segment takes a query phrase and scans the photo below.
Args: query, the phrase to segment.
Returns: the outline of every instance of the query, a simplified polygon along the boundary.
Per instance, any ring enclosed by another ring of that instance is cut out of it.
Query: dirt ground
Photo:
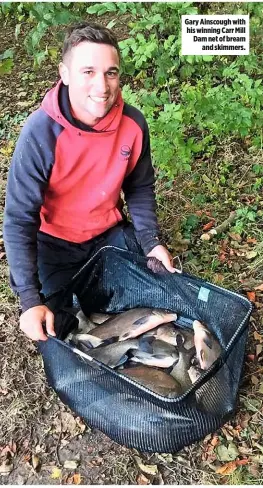
[[[197,214],[198,207],[191,197],[200,191],[198,180],[191,180],[187,175],[177,179],[175,190],[167,187],[163,182],[158,182],[159,214],[163,231],[174,254],[179,253],[183,260],[185,270],[206,278],[215,283],[245,294],[250,293],[255,305],[251,320],[244,372],[236,415],[233,419],[218,431],[209,435],[202,441],[190,446],[175,454],[147,454],[118,445],[98,430],[91,429],[62,403],[48,385],[45,376],[41,357],[33,344],[18,329],[19,305],[9,288],[8,271],[2,235],[0,235],[0,270],[1,274],[0,297],[0,343],[1,365],[0,394],[0,485],[63,484],[168,484],[262,484],[263,444],[262,418],[263,414],[262,346],[263,312],[262,290],[254,291],[263,281],[263,253],[259,249],[256,262],[247,256],[262,234],[262,224],[252,223],[250,235],[240,239],[234,235],[203,248],[197,229],[189,242],[184,231],[188,229],[181,215]],[[27,115],[38,106],[45,92],[57,79],[56,63],[49,60],[38,70],[33,70],[31,62],[26,55],[22,45],[23,31],[18,43],[14,37],[14,25],[7,24],[1,26],[1,44],[3,50],[13,46],[16,51],[15,66],[11,74],[0,78],[1,118],[0,180],[1,198],[1,218],[2,222],[6,180],[11,155],[21,127]],[[228,196],[232,183],[239,174],[239,162],[241,153],[248,181],[251,157],[238,142],[230,141],[229,146],[220,147],[215,160],[204,161],[200,159],[195,162],[194,171],[211,179],[222,172],[221,162],[228,160],[233,168],[229,187],[215,197],[215,201],[209,202],[208,206],[221,221],[228,217]],[[236,199],[253,199],[245,182],[240,192],[237,188]],[[210,263],[223,253],[222,266],[215,272]],[[209,219],[203,210],[201,218],[202,226]],[[262,160],[262,151],[251,156]],[[237,253],[241,246],[243,254]],[[222,204],[218,212],[219,200]]]

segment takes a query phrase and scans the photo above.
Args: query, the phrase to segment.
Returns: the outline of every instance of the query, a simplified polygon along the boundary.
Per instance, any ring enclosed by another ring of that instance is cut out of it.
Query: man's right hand
[[[41,340],[45,341],[48,338],[43,329],[43,324],[45,323],[47,333],[55,337],[54,322],[54,315],[47,306],[43,305],[39,305],[29,309],[22,314],[20,318],[20,329],[31,339],[36,341]]]

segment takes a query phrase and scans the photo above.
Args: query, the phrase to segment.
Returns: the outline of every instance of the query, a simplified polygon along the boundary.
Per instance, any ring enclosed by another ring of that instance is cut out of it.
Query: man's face
[[[117,51],[113,46],[105,44],[98,44],[84,41],[72,48],[66,56],[64,63],[60,63],[59,70],[63,83],[69,87],[69,95],[73,116],[88,125],[92,126],[98,123],[109,111],[115,102],[117,98],[119,90],[119,57]]]

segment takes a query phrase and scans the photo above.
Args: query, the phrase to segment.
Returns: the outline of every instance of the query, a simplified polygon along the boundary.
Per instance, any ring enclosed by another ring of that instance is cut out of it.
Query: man
[[[64,43],[62,61],[59,65],[60,82],[46,94],[40,108],[31,114],[21,132],[13,157],[8,179],[4,226],[4,238],[9,265],[12,290],[19,294],[22,308],[20,327],[32,340],[47,340],[43,324],[49,334],[54,335],[54,315],[43,302],[43,295],[55,291],[69,280],[96,250],[106,244],[116,244],[129,249],[124,237],[131,228],[120,223],[123,219],[120,202],[120,192],[123,190],[135,231],[138,248],[148,256],[153,256],[160,260],[169,271],[175,272],[169,252],[159,241],[155,210],[154,179],[150,156],[149,136],[146,121],[139,111],[123,102],[119,82],[120,54],[117,41],[111,31],[96,24],[82,23],[70,29]]]

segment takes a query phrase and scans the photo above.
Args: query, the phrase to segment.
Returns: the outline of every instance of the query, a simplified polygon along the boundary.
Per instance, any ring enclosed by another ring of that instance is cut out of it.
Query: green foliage
[[[119,42],[122,56],[121,70],[126,83],[123,89],[124,100],[142,110],[150,127],[152,152],[154,165],[159,169],[158,174],[167,176],[172,180],[176,174],[189,171],[196,155],[211,156],[215,150],[218,142],[230,137],[249,140],[252,145],[262,149],[263,102],[262,71],[263,66],[261,26],[263,18],[262,3],[221,4],[219,13],[218,4],[180,3],[115,2],[83,3],[62,2],[44,3],[9,3],[1,4],[0,12],[4,17],[13,16],[17,22],[15,34],[19,40],[21,25],[26,22],[32,26],[26,38],[26,50],[33,58],[36,67],[49,56],[56,61],[59,52],[58,43],[54,38],[52,27],[67,24],[90,16],[100,20],[106,13],[109,29],[117,25],[125,26],[128,37]],[[250,39],[251,53],[246,56],[181,56],[181,15],[198,14],[201,7],[203,13],[250,14]],[[263,178],[260,168],[253,168],[257,177],[254,182],[253,190],[261,189]],[[13,62],[12,56],[0,61],[5,64],[4,70],[10,70]],[[42,42],[47,32],[51,33],[52,45]],[[226,180],[227,174],[221,173],[220,178],[222,185]]]
[[[192,233],[199,225],[200,220],[198,216],[193,214],[191,214],[184,219],[182,226],[183,234],[184,238],[190,239]]]
[[[10,74],[12,70],[14,64],[13,61],[14,52],[13,49],[8,49],[3,52],[5,53],[0,54],[0,75],[6,74]]]

